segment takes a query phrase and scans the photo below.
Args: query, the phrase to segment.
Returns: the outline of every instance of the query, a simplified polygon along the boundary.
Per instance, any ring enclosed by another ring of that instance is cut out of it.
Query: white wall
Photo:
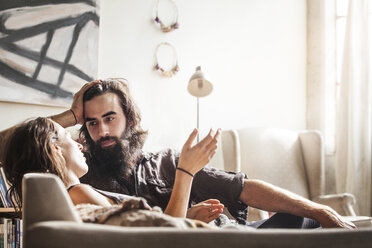
[[[99,74],[102,78],[115,76],[124,77],[130,80],[132,92],[142,112],[144,126],[151,131],[145,148],[150,150],[165,147],[180,147],[188,134],[196,124],[196,99],[187,93],[186,89],[188,81],[196,66],[200,65],[214,86],[214,92],[205,98],[200,99],[200,127],[203,133],[210,127],[220,127],[226,129],[253,126],[271,126],[298,129],[305,129],[306,43],[306,0],[190,0],[184,1],[176,0],[179,10],[179,18],[180,28],[170,33],[161,33],[151,20],[156,1],[142,0],[103,0],[101,4],[101,21]],[[180,72],[172,78],[165,78],[152,71],[154,51],[157,45],[163,41],[171,42],[177,49]]]
[[[220,127],[224,129],[254,126],[271,126],[288,128],[297,130],[305,128],[306,64],[306,0],[189,0],[185,1],[175,0],[179,9],[180,29],[164,35],[151,21],[156,0],[101,0],[101,18],[99,64],[99,78],[124,77],[130,80],[130,87],[143,116],[143,126],[151,131],[145,149],[152,150],[167,147],[180,147],[196,123],[196,99],[187,93],[186,89],[188,80],[197,65],[201,65],[214,87],[213,93],[205,98],[200,99],[200,125],[203,133],[210,127]],[[0,102],[0,129],[4,129],[27,117],[61,112],[65,109]],[[154,51],[157,44],[166,41],[172,43],[177,49],[180,72],[172,78],[165,78],[152,71]]]
[[[24,103],[0,102],[0,114],[1,118],[0,125],[0,130],[6,129],[29,118],[33,117],[44,116],[48,116],[65,111],[66,108],[55,107],[35,105],[23,104]]]

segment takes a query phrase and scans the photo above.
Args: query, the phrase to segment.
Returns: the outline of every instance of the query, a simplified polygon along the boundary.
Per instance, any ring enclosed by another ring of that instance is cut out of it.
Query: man
[[[98,80],[86,84],[75,94],[73,104],[69,110],[51,118],[65,127],[83,123],[80,136],[87,150],[87,163],[89,167],[89,173],[81,180],[100,189],[144,197],[148,200],[150,205],[157,205],[164,209],[168,203],[174,180],[175,171],[178,162],[179,154],[171,149],[159,153],[147,154],[141,150],[147,134],[140,126],[141,117],[125,83],[120,79]],[[281,221],[294,218],[294,222],[299,222],[297,216],[306,217],[318,221],[322,227],[334,227],[355,228],[353,224],[346,221],[331,208],[308,200],[292,193],[259,180],[248,179],[244,173],[230,173],[206,167],[195,175],[190,174],[193,178],[190,200],[198,202],[213,198],[220,200],[240,224],[246,224],[247,210],[247,205],[272,212],[287,213],[291,215],[278,215],[273,217]],[[279,225],[274,227],[288,227]]]

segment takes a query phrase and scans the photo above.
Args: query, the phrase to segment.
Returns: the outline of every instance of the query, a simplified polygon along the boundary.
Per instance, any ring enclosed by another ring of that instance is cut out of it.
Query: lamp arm
[[[200,134],[199,125],[199,97],[197,97],[197,127],[198,131],[197,138],[197,143],[199,143],[199,132]]]

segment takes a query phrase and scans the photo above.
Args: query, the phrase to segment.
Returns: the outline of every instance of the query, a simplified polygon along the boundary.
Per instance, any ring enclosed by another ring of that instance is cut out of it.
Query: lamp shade
[[[189,81],[188,86],[187,88],[189,93],[193,96],[198,97],[204,97],[210,94],[213,90],[213,85],[207,80],[205,78],[200,66],[197,66],[195,72],[191,77]]]

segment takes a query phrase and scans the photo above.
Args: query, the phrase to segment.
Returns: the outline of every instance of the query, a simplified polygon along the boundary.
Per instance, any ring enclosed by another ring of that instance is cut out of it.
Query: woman
[[[24,174],[31,172],[43,172],[55,174],[60,177],[67,189],[72,200],[75,205],[82,204],[92,204],[100,206],[108,206],[118,203],[115,197],[95,189],[88,185],[80,183],[79,178],[89,171],[82,151],[82,145],[74,141],[66,130],[57,123],[47,118],[40,117],[21,124],[15,129],[8,141],[5,156],[5,174],[11,185],[9,192],[15,206],[21,207],[22,191],[22,179]],[[197,130],[194,130],[183,147],[176,172],[174,187],[170,200],[164,213],[176,217],[186,217],[187,209],[193,176],[208,163],[215,153],[217,146],[217,141],[220,134],[220,129],[214,135],[211,130],[209,135],[200,142],[194,146],[192,144],[197,134]],[[218,217],[224,207],[216,200],[208,200],[190,209],[188,217],[191,217],[208,222]]]

